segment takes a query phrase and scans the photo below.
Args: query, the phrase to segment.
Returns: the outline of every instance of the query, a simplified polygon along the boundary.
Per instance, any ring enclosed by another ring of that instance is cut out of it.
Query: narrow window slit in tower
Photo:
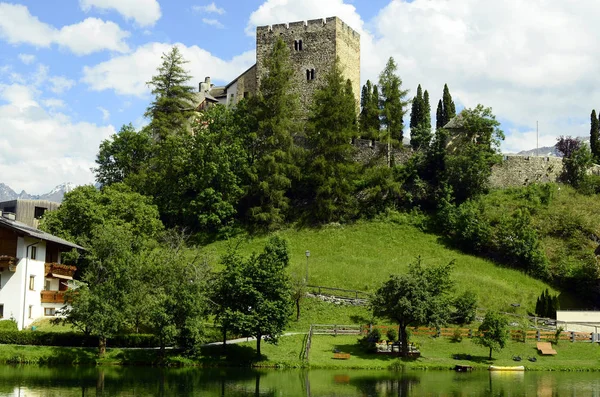
[[[315,78],[315,69],[311,69],[310,74],[310,80],[314,80]]]
[[[303,45],[302,40],[299,40],[298,43],[298,47],[299,51],[302,51],[303,49]]]
[[[294,43],[294,50],[297,51],[298,51],[299,46],[298,41],[299,40],[295,40]]]

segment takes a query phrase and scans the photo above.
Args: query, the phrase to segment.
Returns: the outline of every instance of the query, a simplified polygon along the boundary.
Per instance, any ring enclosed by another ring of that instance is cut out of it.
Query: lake
[[[131,367],[81,368],[76,367],[52,368],[29,366],[0,366],[0,396],[22,397],[84,396],[314,396],[527,396],[600,396],[600,374],[563,372],[490,373],[486,371],[475,371],[471,373],[457,373],[450,371],[407,371],[401,372],[350,370],[269,370],[260,371],[245,369],[200,369],[196,368],[170,369]]]

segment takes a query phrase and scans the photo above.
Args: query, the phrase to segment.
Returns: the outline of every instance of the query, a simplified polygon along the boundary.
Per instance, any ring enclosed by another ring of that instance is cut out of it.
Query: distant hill
[[[528,156],[534,156],[557,157],[562,157],[562,155],[558,152],[554,146],[546,146],[535,149],[524,150],[517,153],[517,155]],[[580,140],[589,145],[589,136],[585,137],[576,137]]]
[[[62,202],[65,193],[69,192],[77,186],[72,183],[67,182],[57,186],[49,192],[41,195],[30,195],[24,190],[19,193],[17,193],[9,186],[3,183],[0,183],[0,201],[5,201],[19,199],[46,200],[59,203]]]

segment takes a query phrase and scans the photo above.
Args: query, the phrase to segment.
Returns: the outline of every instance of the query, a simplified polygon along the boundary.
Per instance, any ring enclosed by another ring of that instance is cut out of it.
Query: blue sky
[[[556,0],[506,1],[474,0],[253,0],[80,0],[4,2],[0,0],[0,167],[4,172],[0,180],[17,190],[40,194],[63,182],[93,183],[92,168],[99,143],[130,122],[139,127],[147,123],[142,114],[151,99],[145,85],[160,64],[160,55],[176,43],[188,61],[194,87],[206,76],[224,84],[254,63],[254,28],[259,25],[296,21],[337,15],[361,34],[361,84],[368,79],[375,80],[390,55],[397,61],[404,86],[414,94],[418,83],[429,90],[433,103],[439,99],[444,83],[448,84],[458,107],[473,107],[479,103],[492,107],[507,136],[502,148],[507,153],[535,147],[535,123],[540,122],[540,145],[552,145],[559,134],[579,136],[588,134],[590,109],[600,106],[600,92],[597,80],[600,70],[600,50],[596,26],[600,16],[600,3],[590,0],[567,4]]]

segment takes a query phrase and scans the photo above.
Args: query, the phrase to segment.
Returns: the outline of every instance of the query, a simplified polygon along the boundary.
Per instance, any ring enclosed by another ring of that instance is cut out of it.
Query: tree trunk
[[[223,342],[223,346],[222,351],[224,355],[226,352],[226,345],[227,337],[226,333],[227,331],[226,327],[223,326],[222,329]]]
[[[401,349],[401,354],[403,357],[407,357],[409,352],[408,340],[408,336],[406,328],[406,326],[402,324],[400,324],[399,329],[400,333]]]
[[[261,342],[262,336],[261,334],[257,334],[257,356],[260,360],[261,356]]]
[[[296,321],[298,321],[300,317],[300,299],[296,299],[296,304],[297,314]]]
[[[107,344],[105,336],[99,336],[99,356],[102,357],[105,355],[106,351],[106,344]]]
[[[492,347],[490,347],[489,352],[489,358],[491,361],[492,357]]]

